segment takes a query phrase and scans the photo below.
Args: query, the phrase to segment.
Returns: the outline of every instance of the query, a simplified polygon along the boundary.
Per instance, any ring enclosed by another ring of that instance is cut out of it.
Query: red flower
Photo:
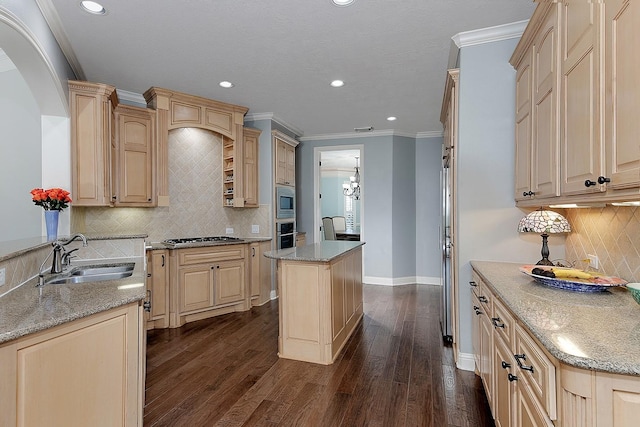
[[[59,188],[53,188],[46,190],[40,188],[36,188],[30,191],[33,201],[36,205],[41,206],[46,210],[62,210],[68,206],[68,204],[72,202],[69,191]]]

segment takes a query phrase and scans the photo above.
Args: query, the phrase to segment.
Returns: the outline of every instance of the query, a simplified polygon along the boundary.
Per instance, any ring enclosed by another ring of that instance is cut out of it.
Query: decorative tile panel
[[[169,188],[170,206],[153,208],[72,208],[72,226],[74,231],[103,234],[108,233],[146,233],[150,242],[158,242],[170,238],[225,235],[227,228],[233,228],[235,237],[271,237],[271,205],[261,205],[257,208],[238,209],[222,207],[222,140],[216,133],[194,128],[183,128],[169,131]],[[251,227],[254,223],[260,226],[260,234],[251,234]]]
[[[598,255],[600,265],[599,270],[609,275],[617,276],[631,282],[640,282],[640,207],[624,207],[608,206],[603,208],[575,209],[567,210],[567,218],[572,228],[572,232],[568,234],[565,243],[567,260],[577,260],[576,265],[583,268],[588,267],[587,254]]]

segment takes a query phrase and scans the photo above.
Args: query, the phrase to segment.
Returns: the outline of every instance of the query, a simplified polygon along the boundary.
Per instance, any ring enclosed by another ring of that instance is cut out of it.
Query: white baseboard
[[[271,290],[270,295],[270,299],[273,300],[277,298],[276,292],[275,290]]]
[[[469,371],[475,371],[475,362],[473,354],[463,353],[458,353],[457,368],[462,370]]]
[[[362,283],[374,285],[391,286],[398,286],[412,284],[431,284],[440,285],[441,281],[440,277],[414,276],[395,278],[383,277],[365,276]]]

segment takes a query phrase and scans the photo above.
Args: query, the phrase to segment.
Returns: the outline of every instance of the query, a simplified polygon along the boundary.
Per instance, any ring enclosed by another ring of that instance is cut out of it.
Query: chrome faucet
[[[70,266],[71,254],[80,248],[76,248],[66,252],[65,246],[77,239],[81,239],[84,247],[88,246],[86,238],[83,234],[77,233],[64,243],[57,240],[52,243],[53,249],[47,256],[42,263],[39,270],[39,281],[38,286],[42,286],[44,283],[44,274],[43,269],[44,265],[49,258],[49,257],[53,255],[52,261],[52,265],[50,270],[50,274],[57,274],[63,272],[65,268]]]

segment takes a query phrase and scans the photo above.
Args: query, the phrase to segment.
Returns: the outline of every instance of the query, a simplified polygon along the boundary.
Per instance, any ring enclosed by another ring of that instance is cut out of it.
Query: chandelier
[[[358,161],[359,157],[355,157],[356,161],[355,171],[354,176],[350,177],[350,184],[343,184],[343,192],[345,196],[352,197],[357,200],[361,199],[360,198],[360,180],[359,163]]]

